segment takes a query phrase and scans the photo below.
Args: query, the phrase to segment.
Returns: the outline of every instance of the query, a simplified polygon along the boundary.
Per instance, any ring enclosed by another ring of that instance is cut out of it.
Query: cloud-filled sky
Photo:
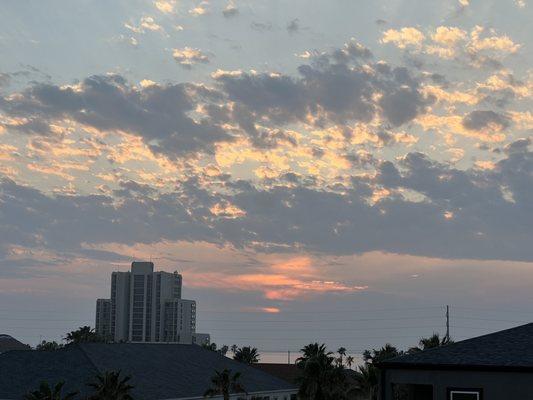
[[[95,297],[107,297],[111,270],[126,269],[133,259],[153,259],[159,269],[183,272],[186,294],[199,302],[199,329],[211,332],[216,342],[252,344],[266,350],[285,351],[318,339],[356,351],[389,341],[412,346],[419,336],[442,329],[442,304],[456,306],[456,337],[466,337],[532,318],[533,244],[533,75],[531,46],[533,7],[527,0],[381,0],[377,1],[237,0],[5,1],[0,5],[0,331],[34,344],[43,337],[58,339],[64,331],[93,319]]]

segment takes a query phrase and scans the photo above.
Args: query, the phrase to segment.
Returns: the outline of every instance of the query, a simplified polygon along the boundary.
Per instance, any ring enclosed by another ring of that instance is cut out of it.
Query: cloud
[[[485,37],[481,37],[485,31],[484,27],[477,26],[472,29],[470,36],[471,36],[471,40],[469,44],[470,51],[478,52],[486,50],[493,51],[500,51],[506,53],[513,53],[517,52],[521,45],[514,43],[507,35],[498,36],[494,34],[491,36]]]
[[[172,14],[175,10],[176,4],[176,0],[157,0],[153,2],[155,6],[160,12],[167,14]]]
[[[520,49],[521,45],[516,43],[506,35],[499,35],[492,29],[488,31],[482,26],[476,25],[468,32],[460,28],[451,26],[440,26],[426,34],[414,27],[405,27],[398,30],[390,29],[384,32],[380,42],[384,44],[390,43],[401,49],[418,54],[424,54],[438,57],[442,59],[457,59],[469,65],[477,68],[486,67],[501,69],[501,60],[510,54],[514,54]]]
[[[143,16],[140,21],[138,25],[134,25],[129,23],[125,23],[124,26],[128,29],[135,33],[144,33],[147,31],[154,31],[165,32],[162,26],[156,23],[155,19],[150,16]]]
[[[411,46],[414,47],[420,47],[425,39],[425,35],[419,30],[413,27],[404,27],[399,30],[391,29],[384,32],[381,39],[381,43],[391,43],[395,44],[398,48],[403,49]]]
[[[228,290],[251,291],[261,291],[266,300],[287,301],[324,293],[351,293],[366,290],[368,286],[350,285],[334,281],[325,281],[320,279],[320,271],[311,264],[312,260],[307,257],[300,257],[265,266],[257,273],[234,274],[230,275],[210,272],[206,273],[187,273],[187,279],[193,287],[215,287]],[[276,307],[260,308],[260,311],[271,313],[280,312]]]
[[[194,120],[187,114],[196,108],[199,93],[209,96],[210,92],[200,87],[189,84],[165,85],[152,85],[142,88],[131,86],[123,77],[116,75],[94,76],[86,79],[75,87],[49,84],[37,84],[27,89],[18,96],[7,98],[0,98],[0,110],[14,117],[24,116],[23,122],[17,126],[6,124],[10,129],[15,128],[29,134],[50,135],[52,124],[60,124],[65,118],[100,131],[121,131],[130,133],[141,137],[153,152],[164,154],[171,158],[196,152],[213,152],[216,142],[231,141],[232,137],[219,126],[208,118]]]
[[[198,63],[208,64],[210,60],[208,56],[200,50],[188,47],[180,49],[173,49],[173,56],[176,61],[182,66],[189,69],[194,65]]]
[[[504,115],[495,112],[493,111],[477,110],[471,112],[463,118],[463,124],[464,127],[470,130],[477,130],[490,129],[495,131],[499,131],[504,130],[510,126],[510,121],[508,117]]]
[[[189,14],[190,14],[195,17],[196,17],[208,14],[210,5],[209,1],[203,1],[199,2],[196,6],[189,10]]]
[[[298,32],[300,28],[299,19],[297,18],[292,20],[287,24],[286,30],[291,34],[294,34]]]
[[[349,121],[369,122],[379,114],[394,126],[399,126],[411,120],[424,111],[434,100],[432,96],[427,97],[422,93],[420,81],[405,68],[394,68],[382,63],[359,65],[359,60],[368,58],[372,55],[362,47],[352,43],[343,49],[323,58],[321,63],[300,66],[298,70],[300,75],[299,79],[280,74],[233,72],[220,71],[212,76],[222,85],[222,90],[236,106],[233,109],[233,118],[251,136],[257,136],[256,128],[252,122],[256,118],[261,117],[277,125],[298,121],[309,123],[311,115],[319,127],[329,123],[345,123]],[[331,64],[328,57],[337,62]]]
[[[5,178],[0,185],[0,233],[5,239],[3,246],[41,247],[56,251],[76,252],[86,244],[125,243],[154,243],[177,240],[194,242],[201,241],[264,253],[281,253],[310,252],[318,254],[355,254],[374,251],[448,258],[497,259],[532,261],[533,253],[530,244],[533,224],[532,215],[533,194],[531,141],[527,137],[507,146],[505,156],[488,169],[459,170],[446,163],[438,162],[419,152],[412,152],[395,162],[371,161],[375,174],[350,177],[340,190],[332,186],[321,188],[306,184],[303,176],[289,181],[280,179],[273,185],[261,186],[249,181],[228,180],[204,187],[198,177],[177,182],[174,190],[161,192],[156,188],[128,180],[122,181],[113,195],[47,194]],[[326,282],[313,274],[315,270],[306,262],[293,260],[289,263],[278,263],[268,270],[243,274],[234,285],[253,288],[262,284],[269,286],[268,298],[289,298],[294,290],[309,292],[350,290],[350,285]],[[415,199],[406,193],[416,193]]]
[[[255,21],[250,24],[251,29],[261,32],[270,31],[272,30],[272,25],[271,23],[255,22]]]
[[[231,18],[236,16],[239,14],[239,10],[236,7],[233,2],[230,1],[224,9],[223,8],[222,14],[227,18]]]

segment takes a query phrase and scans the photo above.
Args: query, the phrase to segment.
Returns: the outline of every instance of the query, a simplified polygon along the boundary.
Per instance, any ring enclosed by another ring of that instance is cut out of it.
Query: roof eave
[[[386,362],[378,364],[378,367],[385,370],[390,369],[422,370],[430,370],[434,371],[439,370],[451,371],[449,370],[460,371],[473,371],[496,372],[520,372],[529,373],[533,372],[533,366],[521,366],[499,365],[486,365],[464,364],[438,364],[408,363],[401,363]]]

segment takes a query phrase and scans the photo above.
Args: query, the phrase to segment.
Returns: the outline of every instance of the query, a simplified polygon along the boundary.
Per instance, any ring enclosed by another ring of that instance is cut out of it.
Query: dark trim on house
[[[467,364],[463,365],[459,364],[412,364],[401,362],[396,363],[394,362],[384,362],[377,365],[381,369],[393,369],[416,370],[433,370],[431,371],[442,370],[467,371],[502,372],[518,372],[529,373],[533,372],[533,367],[519,366],[488,365],[471,365]]]
[[[379,396],[380,400],[386,400],[386,374],[384,369],[379,369],[380,378],[379,387],[378,385]]]

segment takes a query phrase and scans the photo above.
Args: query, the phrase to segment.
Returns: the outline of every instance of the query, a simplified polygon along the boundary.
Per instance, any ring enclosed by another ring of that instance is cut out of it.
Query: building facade
[[[154,272],[154,264],[150,262],[132,262],[131,272],[113,272],[111,279],[111,299],[97,299],[96,319],[97,323],[96,333],[115,342],[166,342],[190,344],[195,343],[201,344],[209,341],[209,335],[205,334],[201,335],[196,334],[196,301],[182,299],[182,277],[179,273]],[[108,316],[103,314],[107,304],[109,309]],[[109,321],[106,325],[103,320]]]
[[[110,339],[111,325],[111,299],[97,299],[96,306],[95,331],[98,335],[106,339]]]
[[[533,399],[533,323],[532,323],[431,349],[386,360],[379,364],[380,375],[380,400],[492,400],[515,399]]]

